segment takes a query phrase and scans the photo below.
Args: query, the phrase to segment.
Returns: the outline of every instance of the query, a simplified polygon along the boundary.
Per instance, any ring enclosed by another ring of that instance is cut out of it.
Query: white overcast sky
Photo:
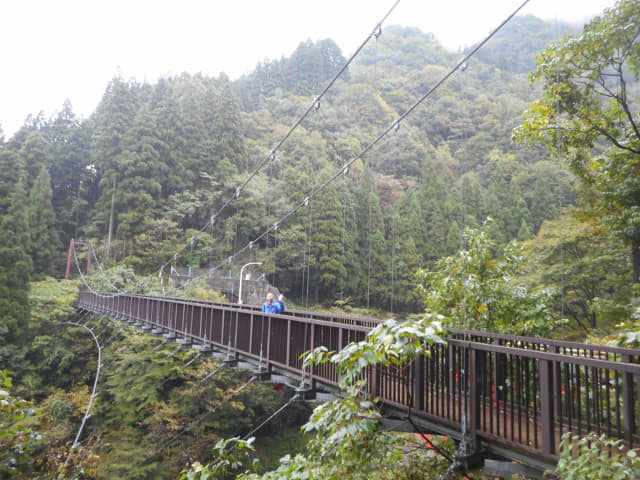
[[[224,70],[232,79],[251,71],[259,61],[289,55],[302,40],[333,38],[348,58],[396,0],[173,0],[5,0],[0,3],[0,124],[7,139],[22,125],[27,115],[43,111],[48,116],[59,110],[66,98],[70,99],[76,113],[85,118],[95,109],[109,80],[118,74],[127,79],[154,82],[160,77],[184,72],[217,75]],[[417,27],[426,32],[433,32],[446,47],[453,50],[479,41],[520,4],[522,0],[401,0],[384,25],[398,24]],[[531,0],[522,12],[547,19],[582,22],[614,4],[614,0]]]

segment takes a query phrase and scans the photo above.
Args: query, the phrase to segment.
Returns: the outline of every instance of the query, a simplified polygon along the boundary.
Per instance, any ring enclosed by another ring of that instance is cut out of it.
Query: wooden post
[[[290,358],[291,340],[292,342],[291,335],[291,320],[287,318],[287,332],[286,339],[287,337],[286,353],[286,357],[285,364],[290,367]]]
[[[413,397],[414,401],[413,408],[420,411],[424,410],[425,377],[424,373],[425,359],[424,355],[419,355],[414,361],[414,393]]]
[[[552,370],[553,376],[553,392],[552,396],[553,402],[553,410],[555,418],[561,418],[562,414],[562,384],[561,367],[560,362],[553,362],[553,366]],[[551,353],[560,353],[558,346],[551,346],[550,349]],[[555,443],[555,436],[554,441]]]
[[[254,314],[252,313],[250,314],[249,329],[249,338],[248,349],[248,353],[253,354],[253,341],[254,321]]]
[[[482,407],[481,396],[481,381],[482,383],[484,364],[484,352],[475,350],[469,346],[467,346],[470,363],[470,384],[469,401],[470,405],[469,420],[469,431],[472,441],[472,451],[477,452],[480,448],[480,440],[477,432],[481,426],[481,411]]]
[[[315,386],[314,373],[314,366],[312,362],[309,366],[309,372],[308,372],[310,383],[311,392],[315,395],[316,390]],[[315,348],[314,342],[315,344],[315,325],[312,321],[310,324],[311,331],[310,338],[310,352]]]
[[[236,310],[236,316],[235,327],[234,340],[233,345],[234,343],[234,358],[238,358],[238,350],[237,346],[238,338],[238,330],[239,316],[239,312],[240,311]]]
[[[622,374],[623,402],[624,435],[625,440],[631,447],[635,428],[635,414],[634,391],[634,378],[632,374],[626,372]],[[630,355],[622,355],[622,361],[625,363],[632,363],[632,359]]]
[[[541,434],[542,448],[543,453],[547,455],[551,455],[555,453],[554,418],[553,379],[553,362],[548,360],[539,360],[540,378],[540,398],[541,410],[542,430]]]
[[[267,340],[266,351],[266,355],[265,359],[267,363],[267,371],[271,371],[270,353],[271,337],[271,316],[267,317],[267,324],[268,322],[267,329],[267,334],[266,338]]]
[[[495,389],[495,396],[496,408],[499,409],[501,404],[504,405],[506,398],[506,391],[505,387],[506,379],[506,373],[507,355],[502,353],[496,353],[495,356],[494,385]],[[501,345],[500,339],[496,338],[493,343],[497,345]]]

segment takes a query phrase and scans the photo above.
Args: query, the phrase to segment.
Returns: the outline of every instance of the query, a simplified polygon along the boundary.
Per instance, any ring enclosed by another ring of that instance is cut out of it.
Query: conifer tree
[[[454,220],[450,225],[447,235],[446,242],[446,251],[447,255],[453,255],[464,247],[461,245],[462,233],[457,221]]]
[[[214,138],[214,150],[219,162],[226,159],[228,163],[236,166],[239,171],[247,170],[248,162],[244,138],[242,134],[241,123],[240,110],[231,86],[229,79],[225,75],[221,75],[220,81],[221,85],[213,118],[212,138]]]
[[[422,183],[418,192],[418,200],[421,206],[422,217],[421,222],[424,226],[424,238],[416,238],[416,244],[426,262],[432,263],[439,258],[444,255],[444,248],[447,232],[445,208],[448,199],[448,195],[444,185],[432,161],[427,161],[424,168]]]
[[[160,197],[161,190],[160,179],[166,175],[166,170],[159,159],[163,141],[157,137],[154,127],[153,118],[147,107],[143,107],[138,112],[131,130],[125,137],[126,148],[124,152],[117,157],[121,178],[115,197],[115,203],[118,213],[118,228],[124,239],[131,239],[135,234],[140,232],[144,220],[152,215]]]
[[[393,312],[418,312],[422,305],[420,297],[415,290],[417,285],[416,274],[417,270],[422,267],[424,263],[416,245],[418,241],[423,241],[424,234],[422,228],[422,213],[415,192],[410,191],[400,199],[397,208],[389,214],[387,221],[388,228],[387,242],[391,249],[395,240],[395,248],[393,248],[394,259],[392,263],[394,284],[393,289],[393,299]]]
[[[51,180],[48,170],[43,167],[37,177],[29,194],[27,215],[29,228],[30,244],[29,253],[32,259],[34,276],[54,275],[54,260],[61,247],[59,235],[56,229],[57,225],[56,217],[52,202]]]
[[[355,183],[349,178],[345,176],[345,180],[338,193],[343,213],[340,243],[341,241],[341,260],[343,267],[342,275],[336,293],[336,298],[342,300],[348,297],[357,297],[358,293],[358,281],[362,267],[357,256],[357,241],[358,237],[356,211],[354,192]]]
[[[517,240],[520,241],[524,241],[528,240],[532,238],[532,235],[530,230],[525,219],[522,219],[521,225],[519,230],[517,234]]]
[[[94,121],[95,127],[92,139],[94,147],[93,155],[93,161],[99,177],[100,197],[97,203],[97,214],[94,218],[103,233],[107,232],[109,242],[116,230],[118,211],[115,207],[115,199],[122,176],[121,167],[127,157],[122,155],[126,148],[125,138],[133,123],[138,105],[134,87],[118,78],[114,78],[110,83],[97,109]]]
[[[28,322],[30,312],[28,301],[29,281],[32,268],[32,262],[27,252],[30,243],[29,238],[26,207],[27,201],[23,183],[19,180],[11,197],[7,214],[3,216],[0,225],[0,339],[5,338],[9,343]]]
[[[33,130],[27,136],[18,153],[23,157],[28,175],[25,188],[32,186],[35,179],[39,174],[42,168],[50,168],[53,162],[53,158],[51,148],[52,143],[48,142],[41,130]]]
[[[24,167],[24,160],[18,153],[8,148],[0,149],[0,216],[6,213],[9,207],[11,195],[14,190],[16,178],[24,178],[26,174]]]
[[[311,248],[312,256],[310,288],[314,291],[316,302],[328,303],[339,297],[338,291],[341,278],[345,275],[342,259],[342,241],[343,213],[342,206],[339,200],[339,194],[335,184],[331,184],[312,201],[308,208],[312,209],[309,213],[312,219],[310,224],[311,232]]]
[[[53,121],[48,123],[44,132],[50,143],[53,161],[48,171],[51,177],[52,202],[57,220],[57,228],[62,241],[60,246],[68,244],[70,238],[77,238],[79,227],[86,222],[89,212],[88,205],[94,203],[95,180],[94,171],[91,167],[91,124],[80,120],[73,111],[71,103],[67,100],[63,105],[62,109]]]
[[[390,264],[389,251],[386,246],[385,235],[385,229],[379,197],[376,191],[373,173],[368,169],[363,172],[357,191],[356,199],[357,205],[356,209],[358,222],[358,241],[357,254],[361,267],[359,291],[361,304],[379,308],[388,303],[389,295],[388,285],[390,277]]]

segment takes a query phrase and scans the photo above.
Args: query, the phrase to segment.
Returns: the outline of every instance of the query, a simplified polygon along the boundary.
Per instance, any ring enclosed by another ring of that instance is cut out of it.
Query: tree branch
[[[577,117],[583,120],[590,125],[593,129],[601,134],[611,141],[614,145],[623,150],[628,151],[635,154],[640,154],[640,150],[630,147],[623,145],[611,134],[603,127],[596,124],[587,117],[576,114]]]
[[[637,137],[640,141],[640,132],[637,125],[634,120],[632,114],[629,109],[626,101],[621,102],[622,107]],[[626,83],[622,71],[622,66],[621,62],[618,66],[620,85],[621,90],[623,92],[623,96],[626,100]]]

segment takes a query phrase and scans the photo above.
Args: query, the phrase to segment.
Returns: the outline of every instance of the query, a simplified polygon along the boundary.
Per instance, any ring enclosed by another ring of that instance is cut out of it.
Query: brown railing
[[[406,410],[448,430],[461,428],[464,411],[473,438],[495,443],[552,461],[556,458],[561,435],[567,431],[581,435],[590,432],[603,433],[623,441],[627,447],[640,447],[640,350],[636,350],[454,329],[448,337],[446,345],[433,345],[429,356],[422,356],[403,367],[372,367],[366,372],[371,393],[387,406]],[[222,348],[230,345],[233,353],[258,360],[261,350],[267,367],[299,372],[302,366],[299,357],[305,351],[321,345],[331,350],[339,350],[351,342],[362,340],[378,320],[300,311],[288,311],[280,315],[262,314],[260,307],[176,298],[128,295],[112,296],[83,292],[78,299],[81,308],[143,323]],[[337,374],[332,364],[313,367],[307,374],[312,383],[337,384]]]

